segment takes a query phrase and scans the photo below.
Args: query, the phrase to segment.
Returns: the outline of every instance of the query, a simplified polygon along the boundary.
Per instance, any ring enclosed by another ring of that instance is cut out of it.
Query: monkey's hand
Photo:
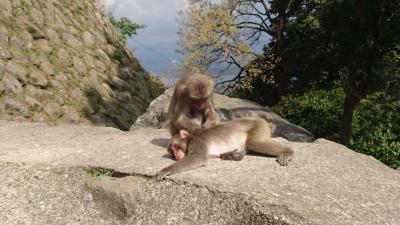
[[[289,162],[290,161],[291,161],[293,154],[293,152],[283,152],[285,153],[281,153],[277,158],[278,163],[282,166],[287,166]]]
[[[243,159],[244,155],[244,153],[240,152],[236,149],[235,150],[228,152],[220,154],[219,157],[222,160],[228,160],[239,161]]]
[[[218,124],[220,121],[218,114],[212,109],[207,109],[205,113],[205,116],[207,119],[203,125],[202,124],[202,128],[209,128],[214,126]]]
[[[164,168],[155,175],[156,181],[160,181],[164,179],[165,179],[165,177],[172,174],[169,170],[167,170]]]

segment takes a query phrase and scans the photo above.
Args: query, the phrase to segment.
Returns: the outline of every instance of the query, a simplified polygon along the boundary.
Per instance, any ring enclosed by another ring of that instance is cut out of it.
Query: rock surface
[[[219,94],[215,94],[214,99],[214,104],[219,115],[222,121],[228,121],[233,119],[247,116],[263,118],[271,124],[273,129],[273,135],[276,137],[283,137],[289,141],[304,142],[310,142],[314,140],[313,134],[303,128],[290,123],[290,122],[271,111],[268,107],[264,107],[256,103],[246,100],[235,98],[231,98],[227,96]],[[131,129],[146,127],[163,128],[165,122],[170,100],[174,90],[170,88],[157,98],[153,100],[145,113],[138,117]]]
[[[238,162],[213,159],[204,167],[172,176],[162,182],[156,182],[151,178],[157,171],[173,162],[166,154],[165,148],[169,135],[165,129],[137,129],[126,133],[113,128],[70,125],[51,126],[37,123],[19,123],[0,120],[0,164],[2,185],[0,185],[0,221],[5,224],[327,224],[358,224],[362,225],[375,224],[397,224],[400,219],[400,172],[390,168],[371,157],[357,153],[338,144],[320,138],[312,143],[289,142],[279,138],[294,149],[295,157],[288,167],[281,167],[271,158],[251,155]],[[113,176],[96,179],[85,176],[84,168],[96,167],[112,169]]]
[[[89,123],[97,125],[116,127],[127,131],[138,116],[144,112],[150,102],[162,92],[163,87],[142,68],[126,44],[123,36],[116,30],[98,4],[96,0],[81,1],[59,0],[26,0],[20,1],[0,0],[0,118],[9,120],[28,121],[45,121],[53,124],[64,123]],[[21,105],[17,108],[9,105],[11,99]],[[21,108],[30,108],[29,112],[21,115]],[[118,96],[127,94],[131,97],[121,100]],[[73,109],[65,112],[61,108]],[[119,80],[118,84],[114,85],[114,80]]]

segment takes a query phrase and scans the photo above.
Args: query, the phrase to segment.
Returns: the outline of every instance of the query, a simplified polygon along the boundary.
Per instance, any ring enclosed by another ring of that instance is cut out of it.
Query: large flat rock
[[[171,176],[165,181],[157,183],[150,177],[158,171],[173,162],[166,154],[165,146],[169,136],[165,129],[138,129],[126,132],[111,128],[67,125],[57,126],[47,126],[43,124],[0,121],[0,164],[2,168],[15,167],[2,174],[3,179],[15,180],[14,185],[0,186],[0,203],[0,218],[7,224],[20,224],[4,214],[13,214],[26,213],[25,208],[15,202],[25,202],[26,195],[10,194],[16,188],[22,193],[30,191],[36,184],[34,179],[19,176],[26,166],[34,168],[32,174],[47,168],[61,168],[66,171],[76,168],[99,167],[112,169],[121,173],[132,175],[121,178],[110,177],[106,179],[85,181],[76,177],[71,180],[73,187],[82,183],[94,199],[98,209],[114,215],[122,221],[143,224],[153,223],[160,224],[200,224],[204,223],[227,224],[398,224],[400,220],[400,172],[388,167],[371,157],[357,153],[341,145],[320,138],[313,143],[285,142],[295,150],[295,157],[288,167],[282,167],[272,158],[251,155],[238,162],[213,159],[205,167]],[[50,189],[64,190],[68,185],[58,181],[65,175],[59,174],[60,178],[49,178],[48,185]],[[63,192],[59,206],[53,205],[53,209],[59,207],[62,211],[64,201],[68,204],[68,196]],[[113,224],[115,217],[106,218],[93,224]],[[89,204],[86,217],[96,216],[91,210],[93,205]],[[38,207],[36,213],[46,210]],[[88,194],[82,191],[82,199]],[[48,194],[45,200],[52,197]]]

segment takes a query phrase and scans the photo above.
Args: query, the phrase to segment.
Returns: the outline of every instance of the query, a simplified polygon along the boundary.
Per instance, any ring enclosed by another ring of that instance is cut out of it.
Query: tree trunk
[[[346,95],[344,103],[342,117],[340,135],[340,143],[346,146],[349,146],[350,142],[352,127],[352,125],[353,113],[358,102],[356,98],[352,93],[346,92]]]
[[[286,28],[286,17],[285,10],[279,13],[279,20],[278,33],[276,43],[276,50],[277,54],[280,58],[279,67],[278,65],[279,70],[279,74],[277,78],[278,87],[279,95],[280,97],[285,96],[288,94],[288,80],[287,71],[285,68],[284,44],[284,32]]]
[[[356,105],[360,102],[361,98],[359,94],[358,95],[358,90],[359,88],[357,84],[356,77],[357,70],[354,66],[348,70],[350,71],[349,72],[348,79],[346,87],[346,94],[343,107],[342,119],[341,122],[340,135],[339,142],[344,145],[348,147],[349,147],[352,130],[352,123],[353,115]]]

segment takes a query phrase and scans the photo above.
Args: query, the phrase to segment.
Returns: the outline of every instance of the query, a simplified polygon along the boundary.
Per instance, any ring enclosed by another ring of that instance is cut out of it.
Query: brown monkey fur
[[[278,164],[286,166],[293,156],[293,150],[289,147],[272,140],[271,135],[271,130],[269,125],[265,120],[258,118],[253,118],[247,117],[219,124],[213,127],[189,133],[185,130],[181,130],[172,138],[168,147],[168,152],[178,161],[163,169],[156,174],[156,180],[162,180],[167,176],[173,174],[197,168],[206,164],[207,160],[210,156],[225,156],[227,160],[241,160],[240,153],[243,155],[247,152],[253,152],[277,157]]]
[[[171,135],[173,136],[179,132],[182,129],[192,132],[198,129],[211,127],[219,123],[220,119],[213,106],[213,90],[214,84],[212,78],[203,74],[196,73],[185,77],[184,77],[179,80],[176,85],[172,96],[167,114],[167,125]]]

